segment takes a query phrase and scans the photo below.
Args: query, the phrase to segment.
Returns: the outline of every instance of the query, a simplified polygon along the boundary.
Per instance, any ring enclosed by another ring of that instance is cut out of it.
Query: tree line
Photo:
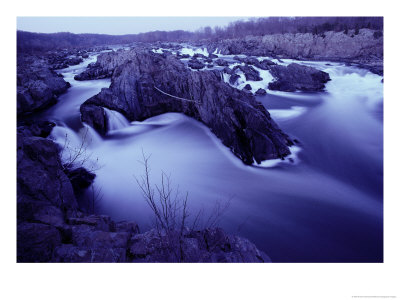
[[[214,27],[206,26],[194,32],[181,30],[169,31],[155,31],[137,34],[121,35],[89,34],[56,33],[52,34],[35,33],[22,31],[17,31],[17,47],[18,51],[35,51],[82,47],[90,47],[100,45],[125,44],[137,42],[172,42],[195,41],[207,39],[213,40],[235,38],[242,38],[249,35],[256,36],[261,36],[271,34],[298,33],[310,33],[316,35],[322,35],[328,31],[344,32],[347,35],[351,29],[353,34],[358,34],[360,29],[364,28],[368,28],[376,31],[374,36],[378,37],[382,36],[383,26],[383,17],[269,17],[267,18],[254,18],[234,22],[225,27]]]

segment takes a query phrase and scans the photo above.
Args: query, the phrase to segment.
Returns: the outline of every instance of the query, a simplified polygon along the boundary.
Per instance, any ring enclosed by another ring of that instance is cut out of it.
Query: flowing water
[[[330,73],[331,79],[324,93],[289,93],[268,91],[268,95],[257,97],[264,104],[283,131],[300,142],[293,160],[276,161],[258,166],[244,166],[204,125],[181,114],[171,113],[155,117],[142,122],[129,122],[117,112],[106,110],[112,130],[102,139],[94,130],[80,122],[79,106],[87,99],[109,85],[110,80],[101,80],[78,82],[73,79],[74,74],[81,72],[89,62],[62,70],[65,79],[71,83],[71,88],[59,99],[59,103],[46,112],[43,116],[58,123],[50,136],[64,147],[64,159],[68,159],[68,149],[79,148],[83,138],[85,143],[86,167],[94,169],[97,176],[93,186],[102,196],[97,199],[96,212],[109,215],[116,220],[136,220],[144,232],[151,225],[151,212],[142,197],[135,179],[143,174],[142,151],[150,157],[151,177],[154,182],[159,182],[161,171],[171,174],[172,180],[182,192],[189,191],[189,207],[193,214],[202,209],[205,216],[214,209],[216,201],[231,201],[219,225],[230,233],[246,237],[269,255],[274,262],[378,262],[383,260],[383,90],[382,77],[354,67],[330,63],[302,62]],[[92,197],[90,190],[85,197]]]

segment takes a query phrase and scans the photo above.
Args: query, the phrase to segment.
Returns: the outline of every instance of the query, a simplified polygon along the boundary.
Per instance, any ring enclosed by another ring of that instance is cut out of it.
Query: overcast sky
[[[234,21],[242,19],[248,19],[245,17],[17,17],[17,29],[26,31],[46,33],[62,32],[83,33],[94,33],[113,34],[117,35],[124,34],[131,34],[159,30],[171,31],[172,30],[184,30],[193,31],[206,26],[214,27],[219,26],[223,27]]]

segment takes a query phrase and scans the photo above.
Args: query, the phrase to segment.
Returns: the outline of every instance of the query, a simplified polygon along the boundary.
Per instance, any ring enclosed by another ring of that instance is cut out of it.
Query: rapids
[[[143,231],[151,227],[151,212],[142,197],[135,179],[143,174],[142,152],[150,156],[151,178],[155,183],[159,182],[162,171],[170,174],[174,184],[178,185],[182,193],[189,192],[189,207],[193,214],[203,208],[205,215],[214,209],[215,201],[230,201],[229,206],[219,225],[228,232],[246,237],[269,255],[274,262],[378,262],[383,260],[383,90],[382,77],[354,67],[338,63],[314,62],[299,62],[328,72],[332,80],[326,85],[326,92],[309,94],[267,91],[268,95],[256,97],[269,111],[282,130],[300,142],[292,158],[254,166],[246,166],[236,157],[202,124],[181,114],[169,113],[140,122],[129,122],[119,113],[106,110],[112,129],[103,139],[92,129],[80,122],[79,105],[110,84],[110,80],[76,81],[72,77],[97,58],[93,56],[83,63],[60,71],[71,86],[67,93],[61,96],[57,104],[45,112],[44,117],[57,123],[50,137],[64,147],[63,159],[68,160],[69,153],[80,146],[84,137],[87,159],[84,164],[97,174],[93,187],[103,195],[96,205],[96,213],[109,215],[116,220],[135,220]],[[86,197],[92,195],[89,190]]]

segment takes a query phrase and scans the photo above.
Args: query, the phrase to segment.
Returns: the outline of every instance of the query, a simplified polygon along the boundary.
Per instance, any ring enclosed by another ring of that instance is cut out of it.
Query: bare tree
[[[216,201],[214,206],[207,218],[204,218],[204,209],[200,210],[195,214],[190,227],[189,220],[190,215],[188,207],[188,192],[182,195],[179,190],[179,186],[174,187],[172,184],[171,175],[161,171],[161,185],[152,184],[151,179],[151,171],[149,161],[151,155],[146,156],[142,150],[142,161],[140,161],[144,168],[144,173],[139,178],[134,177],[142,193],[144,199],[154,214],[155,222],[155,226],[160,237],[164,236],[171,253],[175,253],[177,260],[183,259],[182,247],[181,246],[186,232],[190,232],[202,228],[212,228],[218,225],[222,217],[227,210],[230,204],[231,198],[226,201]]]
[[[86,163],[92,158],[92,153],[88,151],[88,147],[92,140],[88,136],[88,128],[85,128],[84,132],[83,132],[80,144],[77,146],[72,146],[67,133],[65,135],[65,140],[60,152],[60,156],[63,160],[63,166],[64,170],[82,167],[84,166],[89,168],[91,172],[99,169],[98,162],[98,158],[96,158],[90,167]]]

